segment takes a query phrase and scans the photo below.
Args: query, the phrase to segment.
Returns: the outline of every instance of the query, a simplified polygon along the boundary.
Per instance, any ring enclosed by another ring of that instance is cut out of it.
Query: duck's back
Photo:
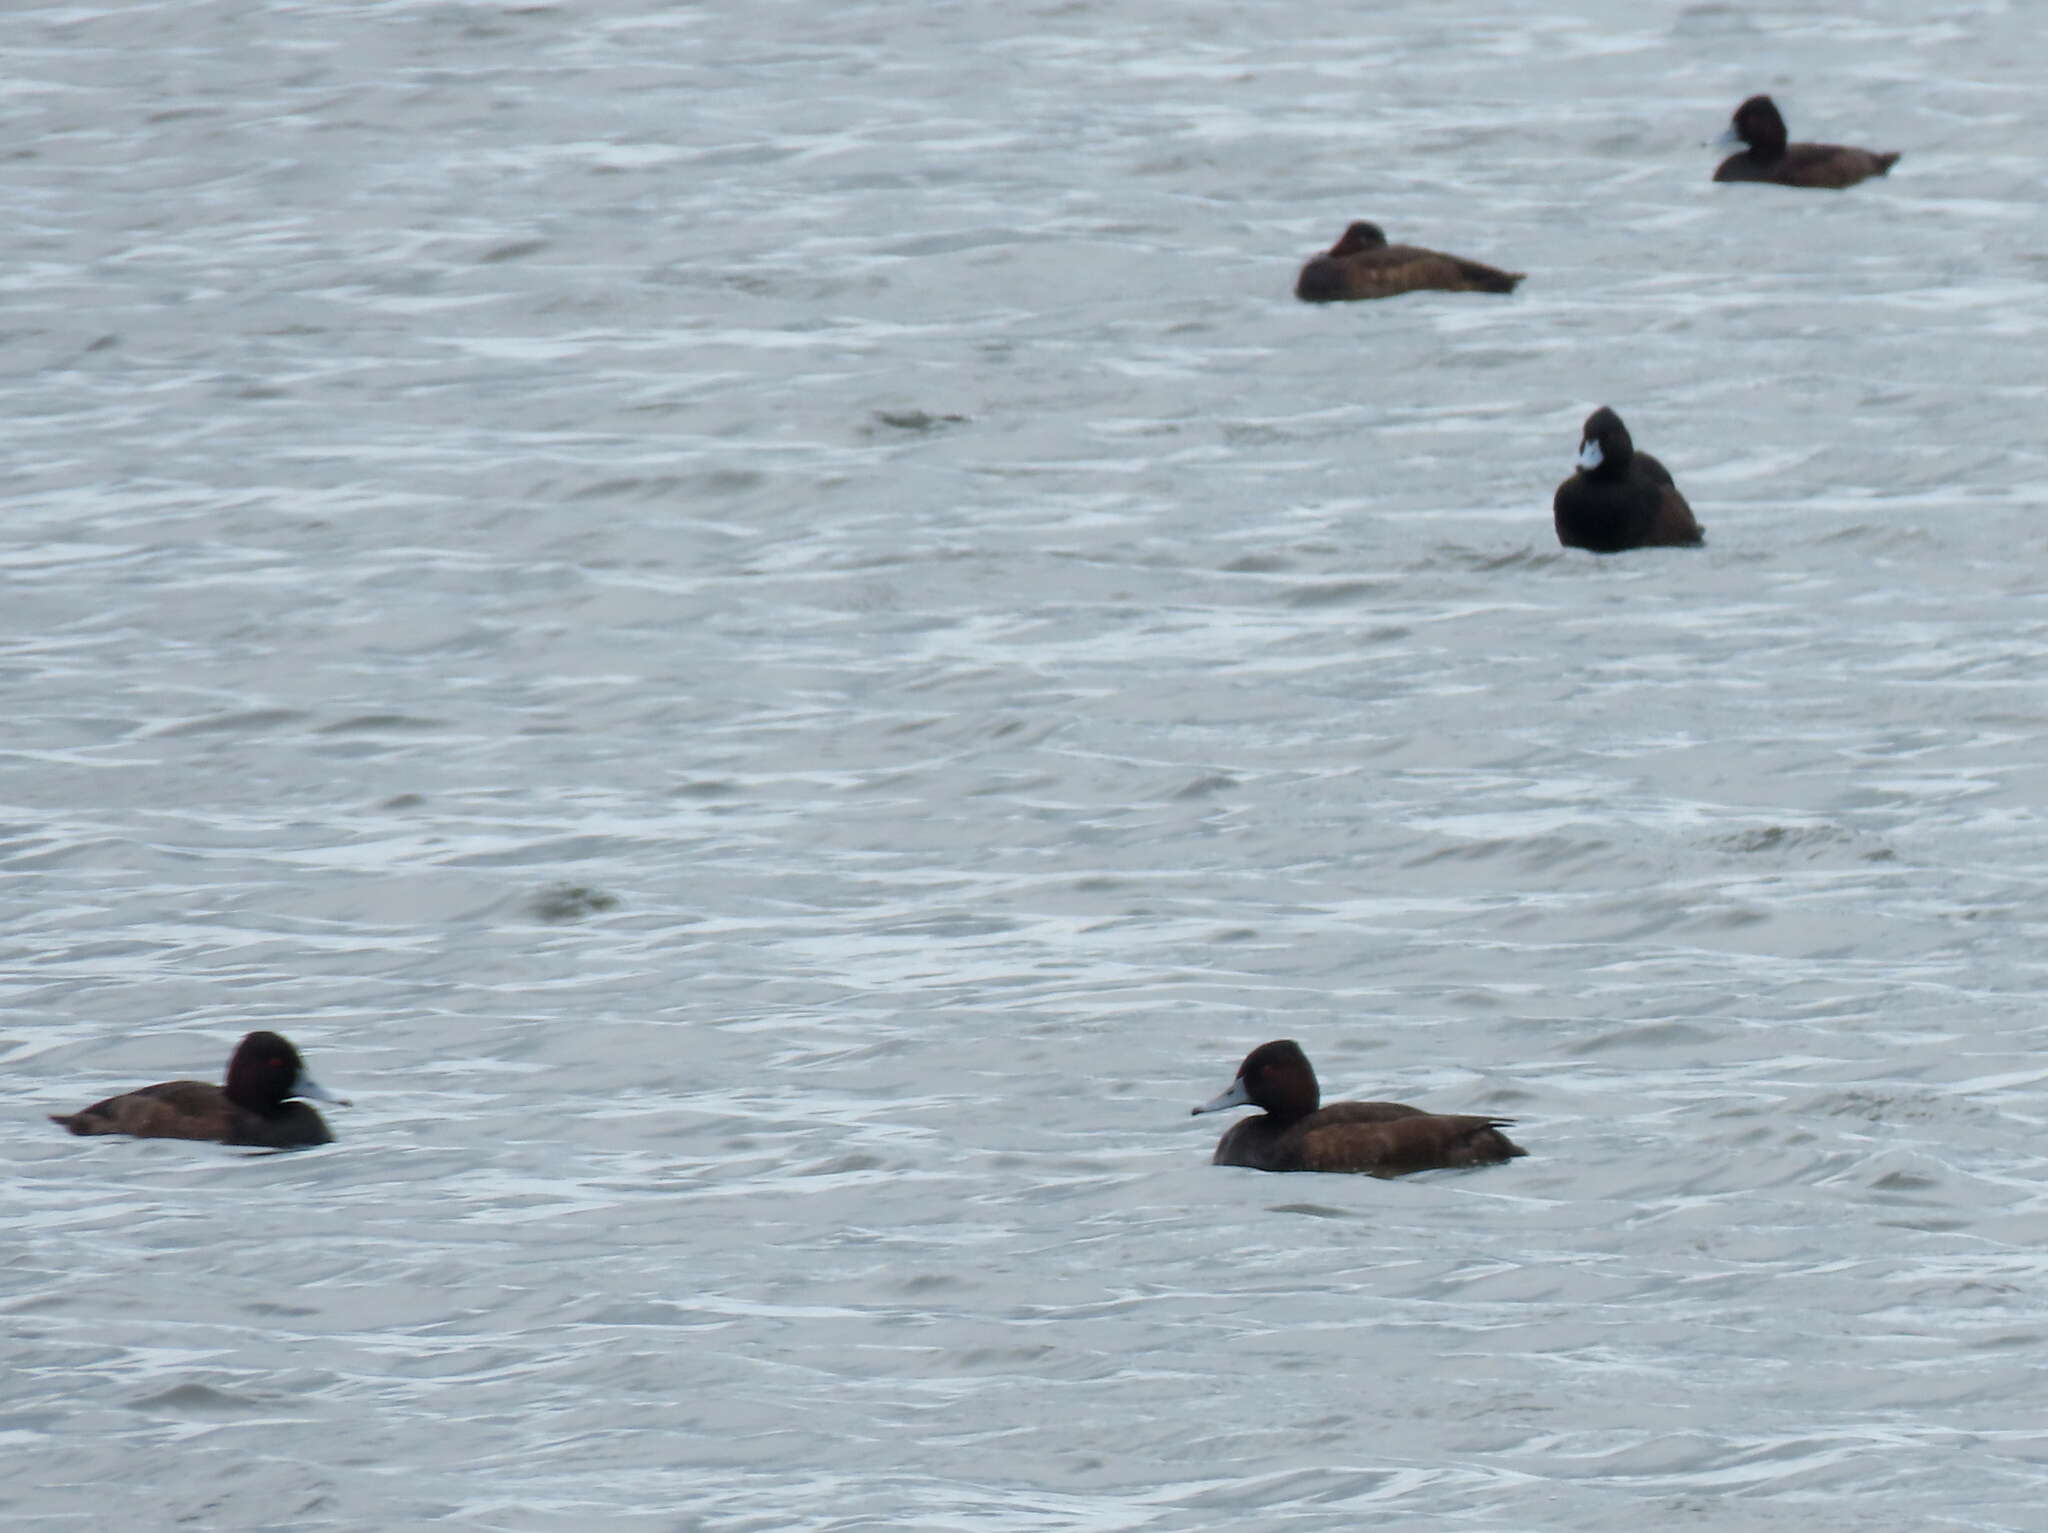
[[[1427,1170],[1488,1165],[1527,1154],[1500,1131],[1509,1121],[1480,1116],[1415,1113],[1410,1117],[1374,1122],[1309,1122],[1302,1135],[1301,1158],[1305,1170],[1362,1172],[1380,1176],[1396,1176]]]
[[[169,1082],[138,1089],[103,1100],[71,1114],[50,1116],[76,1135],[110,1135],[217,1140],[226,1132],[238,1110],[219,1086],[190,1080]]]
[[[1847,146],[1812,143],[1792,143],[1777,155],[1761,155],[1753,150],[1731,156],[1716,169],[1713,179],[1718,182],[1758,182],[1814,189],[1844,189],[1874,176],[1884,176],[1900,157],[1897,152],[1879,153]]]

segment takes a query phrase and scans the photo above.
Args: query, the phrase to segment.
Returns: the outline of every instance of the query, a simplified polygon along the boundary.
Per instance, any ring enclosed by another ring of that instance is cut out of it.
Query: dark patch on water
[[[550,886],[534,897],[528,908],[536,917],[552,924],[568,923],[616,908],[620,902],[616,896],[587,885],[566,884]]]
[[[968,422],[969,416],[947,413],[935,414],[919,409],[897,411],[883,410],[874,412],[873,421],[881,426],[900,431],[923,434],[931,433]],[[871,425],[863,433],[871,436],[877,434]]]

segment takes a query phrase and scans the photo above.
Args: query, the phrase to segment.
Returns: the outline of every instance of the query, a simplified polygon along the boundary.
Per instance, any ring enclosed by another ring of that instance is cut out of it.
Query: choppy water
[[[657,1529],[2036,1529],[2048,1483],[2042,935],[2048,918],[2043,328],[2048,328],[2042,41],[2027,6],[1940,14],[1892,0],[1785,18],[1725,5],[1151,6],[177,4],[10,12],[4,583],[0,776],[7,1002],[0,1516],[10,1528]],[[1401,1182],[1264,1176],[1205,1164],[1220,1122],[1185,1116],[1269,1036],[1300,1038],[1330,1090],[1518,1116],[1528,1161]],[[42,1114],[220,1062],[257,1025],[287,1030],[347,1109],[334,1148],[290,1157],[62,1136]],[[1602,560],[1555,549],[1547,507],[1588,409],[1609,402],[1680,476],[1710,546]],[[1353,219],[1530,274],[1520,294],[1309,308],[1288,296],[1295,266]],[[1752,90],[1774,91],[1799,135],[1906,151],[1895,177],[1840,196],[1710,186],[1707,140]]]

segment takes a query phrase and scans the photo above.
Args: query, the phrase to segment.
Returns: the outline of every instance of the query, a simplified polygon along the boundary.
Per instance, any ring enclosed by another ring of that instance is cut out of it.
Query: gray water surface
[[[2029,7],[1618,5],[1285,6],[300,3],[17,6],[7,27],[6,533],[0,536],[7,1196],[0,1198],[0,1519],[11,1529],[1276,1530],[1993,1529],[2037,1533],[2048,1488],[2047,1029],[2038,1017],[2048,919],[2045,47]],[[1527,1161],[1392,1183],[1211,1168],[1219,1120],[1186,1116],[1265,1037],[1299,1038],[1328,1091],[1515,1117]],[[214,1075],[243,1031],[282,1029],[335,1091],[336,1146],[289,1157],[64,1135],[43,1117],[154,1079]],[[1602,402],[1678,474],[1710,542],[1604,560],[1556,548],[1548,499]],[[1310,308],[1290,298],[1295,267],[1356,219],[1530,276],[1519,291]],[[1762,89],[1802,136],[1905,151],[1893,176],[1840,195],[1712,185],[1708,138]]]

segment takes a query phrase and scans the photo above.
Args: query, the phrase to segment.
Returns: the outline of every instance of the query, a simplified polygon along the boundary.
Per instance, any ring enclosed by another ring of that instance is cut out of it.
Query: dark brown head
[[[1783,153],[1787,143],[1787,128],[1771,97],[1759,95],[1745,100],[1733,113],[1730,127],[1720,141],[1723,146],[1739,143],[1746,144],[1752,153],[1765,157],[1772,157]]]
[[[237,1105],[262,1114],[276,1114],[287,1100],[294,1098],[307,1098],[347,1104],[317,1084],[305,1070],[300,1054],[288,1040],[273,1032],[261,1031],[248,1034],[239,1044],[229,1062],[224,1090],[227,1097]]]
[[[1368,221],[1355,221],[1349,225],[1340,238],[1326,253],[1329,257],[1339,257],[1384,247],[1387,243],[1386,237],[1380,227]]]
[[[1576,464],[1583,473],[1604,477],[1618,477],[1626,475],[1634,455],[1632,439],[1621,419],[1611,408],[1603,406],[1588,416],[1582,429],[1582,438]]]
[[[1279,1118],[1291,1119],[1315,1113],[1319,1105],[1319,1088],[1313,1069],[1300,1047],[1293,1040],[1277,1040],[1260,1045],[1245,1057],[1231,1086],[1215,1098],[1191,1111],[1195,1114],[1225,1110],[1235,1106],[1254,1105]]]

